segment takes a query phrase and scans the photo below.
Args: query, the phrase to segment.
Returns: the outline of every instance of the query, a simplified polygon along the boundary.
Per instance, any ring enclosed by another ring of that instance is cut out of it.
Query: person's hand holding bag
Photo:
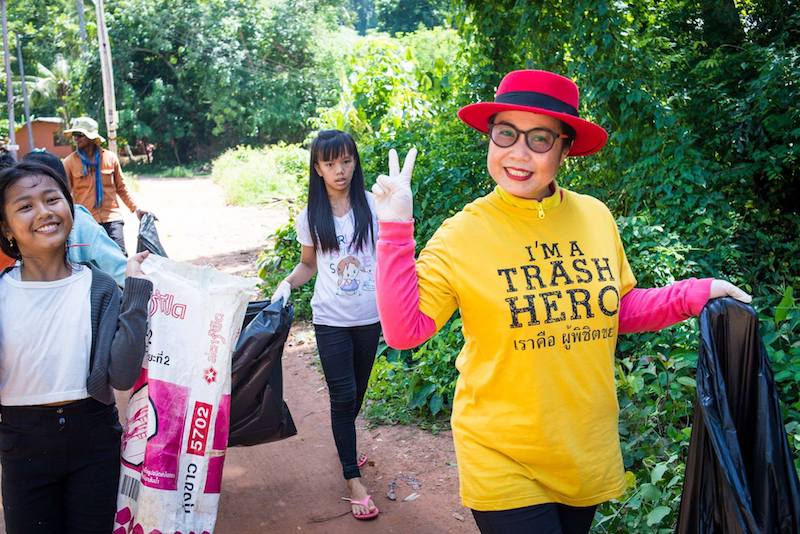
[[[283,306],[285,307],[288,305],[291,293],[292,288],[290,283],[284,278],[278,285],[275,291],[271,297],[269,302],[275,302],[279,299],[283,299]]]
[[[379,175],[371,190],[375,196],[375,210],[379,221],[409,222],[413,220],[413,200],[410,183],[416,156],[418,151],[413,147],[406,156],[402,170],[400,170],[397,152],[392,148],[389,153],[389,175]]]
[[[723,280],[715,279],[710,286],[710,292],[709,299],[724,297],[731,297],[744,303],[750,303],[752,300],[752,296],[748,294],[738,287],[727,281]]]
[[[149,251],[142,251],[132,256],[127,260],[126,273],[125,272],[126,277],[148,279],[142,270],[142,264],[149,255]]]

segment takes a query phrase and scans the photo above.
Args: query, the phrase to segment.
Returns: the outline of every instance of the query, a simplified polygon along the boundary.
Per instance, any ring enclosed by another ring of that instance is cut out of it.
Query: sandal
[[[356,514],[354,511],[352,514],[355,519],[362,520],[368,520],[376,518],[380,512],[376,505],[375,506],[373,502],[374,510],[369,510],[369,502],[371,500],[371,496],[367,495],[364,499],[360,500],[352,499],[343,497],[343,499],[348,501],[352,504],[360,505],[368,509],[369,511],[366,514]]]
[[[357,462],[357,467],[360,468],[364,466],[366,464],[368,460],[368,456],[367,454],[362,452],[358,457]]]

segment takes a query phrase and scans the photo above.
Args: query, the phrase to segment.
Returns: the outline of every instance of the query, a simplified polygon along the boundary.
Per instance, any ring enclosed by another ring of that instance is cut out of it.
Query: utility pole
[[[22,90],[24,109],[24,113],[27,126],[28,148],[29,152],[35,150],[32,128],[32,124],[30,116],[29,103],[23,62],[21,44],[22,38],[18,33],[16,34],[18,61],[22,88]]]
[[[116,134],[118,118],[116,108],[111,54],[104,14],[104,4],[103,0],[95,0],[96,13],[97,19],[97,29],[103,87],[105,115],[106,121],[108,141],[108,149],[116,154],[117,151]]]
[[[76,0],[76,9],[78,17],[79,27],[79,33],[81,41],[81,50],[83,54],[87,52],[88,37],[86,29],[85,17],[84,13],[85,11],[84,4],[83,0]]]
[[[2,27],[4,51],[4,63],[6,79],[8,115],[9,142],[7,147],[12,156],[16,159],[18,148],[16,144],[13,93],[12,79],[10,63],[10,55],[8,39],[6,1],[0,0],[0,17],[2,20]]]

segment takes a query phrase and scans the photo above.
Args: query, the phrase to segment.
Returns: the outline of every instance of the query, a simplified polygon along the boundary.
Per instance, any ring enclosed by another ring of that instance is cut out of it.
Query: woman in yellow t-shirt
[[[410,181],[416,152],[411,148],[401,171],[396,151],[389,152],[389,176],[380,176],[373,190],[379,222],[377,297],[383,332],[389,345],[406,349],[424,342],[443,326],[457,308],[461,313],[465,343],[455,363],[459,373],[453,404],[452,427],[459,469],[461,495],[482,533],[588,533],[597,505],[624,492],[624,473],[618,435],[618,406],[614,381],[614,355],[618,333],[658,330],[699,313],[709,298],[731,296],[749,303],[750,296],[728,282],[710,279],[688,279],[663,288],[637,289],[612,215],[601,201],[559,187],[555,179],[565,158],[592,154],[603,148],[608,136],[603,128],[578,116],[578,87],[567,78],[545,71],[512,71],[500,82],[494,102],[474,103],[459,110],[459,117],[468,125],[490,136],[486,169],[496,184],[494,191],[474,201],[442,224],[415,261]]]

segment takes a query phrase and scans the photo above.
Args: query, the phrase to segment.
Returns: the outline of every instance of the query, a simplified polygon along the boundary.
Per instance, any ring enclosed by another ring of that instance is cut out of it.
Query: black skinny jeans
[[[108,406],[90,398],[63,406],[3,406],[0,427],[0,459],[2,463],[2,492],[5,522],[8,534],[109,534],[113,529],[120,465],[120,443],[122,431],[115,406]]]
[[[481,534],[588,534],[590,529],[597,506],[581,507],[574,507],[557,503],[547,503],[520,508],[497,511],[471,511]]]
[[[380,333],[380,322],[368,325],[352,327],[336,327],[314,324],[317,345],[330,397],[332,430],[335,443],[346,480],[361,477],[357,462],[355,420],[361,408],[374,360]]]

